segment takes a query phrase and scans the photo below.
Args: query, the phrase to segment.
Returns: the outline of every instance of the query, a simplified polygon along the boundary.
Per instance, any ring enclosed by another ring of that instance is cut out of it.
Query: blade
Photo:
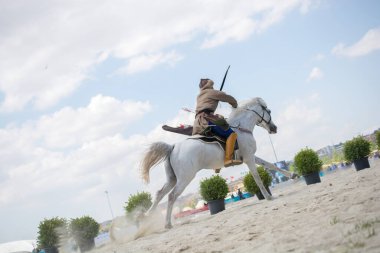
[[[229,65],[226,71],[221,85],[220,90],[221,91],[222,91],[226,78],[227,75],[230,67],[230,65]]]

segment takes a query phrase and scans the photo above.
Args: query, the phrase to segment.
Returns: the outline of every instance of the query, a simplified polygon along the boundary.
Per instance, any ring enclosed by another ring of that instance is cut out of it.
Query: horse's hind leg
[[[150,213],[150,212],[154,211],[157,206],[162,199],[175,185],[177,180],[169,160],[168,159],[165,163],[165,168],[167,179],[166,183],[163,186],[156,194],[155,199],[152,205],[146,213],[147,217]]]
[[[177,184],[169,195],[168,199],[168,203],[166,217],[166,223],[165,228],[172,228],[171,219],[172,212],[173,206],[177,198],[181,195],[184,190],[188,185],[194,177],[195,175],[193,177],[180,180],[178,180]]]

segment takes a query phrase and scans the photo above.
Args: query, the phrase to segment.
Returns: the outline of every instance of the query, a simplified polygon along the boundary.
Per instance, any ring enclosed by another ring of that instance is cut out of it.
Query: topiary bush
[[[38,236],[37,240],[38,248],[43,249],[47,252],[54,252],[58,253],[59,241],[60,235],[63,234],[67,233],[67,223],[66,219],[62,218],[55,217],[50,219],[45,219],[41,221],[38,227]]]
[[[255,181],[253,177],[252,173],[248,173],[243,179],[243,183],[245,188],[249,193],[253,195],[259,192],[260,192],[260,190]],[[260,177],[263,183],[265,188],[269,187],[272,181],[272,177],[270,173],[265,170],[263,166],[258,166],[257,169]]]
[[[367,157],[370,153],[370,147],[371,145],[369,141],[365,139],[361,136],[358,136],[348,141],[344,144],[343,151],[346,160],[351,162],[357,160]]]
[[[315,172],[319,172],[321,168],[323,163],[322,162],[319,158],[317,153],[314,150],[307,148],[300,150],[295,156],[294,161],[295,168],[298,173],[302,175],[307,175]]]
[[[143,192],[135,194],[130,195],[127,202],[126,201],[126,206],[124,206],[124,208],[128,217],[133,218],[134,218],[136,212],[143,213],[147,211],[150,207],[152,204],[152,198],[150,194],[151,193],[145,192],[143,190]]]
[[[69,226],[70,233],[71,235],[75,240],[81,251],[82,252],[91,250],[94,246],[94,238],[98,235],[100,227],[99,223],[97,222],[92,218],[88,216],[83,216],[83,217],[72,219]]]
[[[225,179],[219,176],[219,175],[215,175],[213,176],[205,179],[200,182],[200,193],[202,197],[205,201],[219,200],[224,199],[227,195],[229,191],[228,186]]]

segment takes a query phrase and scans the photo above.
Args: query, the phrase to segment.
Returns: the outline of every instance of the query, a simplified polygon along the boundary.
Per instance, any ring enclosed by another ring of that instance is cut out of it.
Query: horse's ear
[[[264,106],[262,107],[267,108],[267,105],[265,101],[260,97],[259,96],[258,100],[261,106]]]

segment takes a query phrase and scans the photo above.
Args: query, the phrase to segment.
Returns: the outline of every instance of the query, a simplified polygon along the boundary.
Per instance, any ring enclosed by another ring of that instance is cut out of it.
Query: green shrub
[[[348,161],[352,161],[361,159],[367,157],[370,153],[370,142],[365,139],[361,136],[359,136],[347,141],[344,145],[343,151],[344,153],[345,159]]]
[[[225,179],[219,176],[219,175],[215,175],[213,176],[205,179],[200,182],[200,193],[203,199],[206,201],[218,200],[223,199],[226,197],[229,191],[228,186]]]
[[[98,235],[100,226],[98,222],[97,222],[92,218],[88,216],[82,216],[84,217],[72,219],[69,226],[70,232],[72,236],[75,240],[81,251],[82,252],[90,250],[94,247],[94,238]]]
[[[67,233],[67,223],[66,219],[62,218],[55,217],[50,219],[45,219],[41,221],[38,227],[38,236],[37,240],[38,248],[43,249],[51,249],[51,251],[53,251],[58,252],[59,242],[59,238],[61,234]]]
[[[300,150],[295,156],[294,161],[295,168],[298,173],[302,175],[306,175],[315,172],[319,172],[323,163],[322,162],[319,158],[316,152],[311,149],[307,148]]]
[[[245,188],[249,193],[254,194],[255,194],[261,191],[260,190],[255,181],[253,177],[252,173],[248,173],[243,179],[243,183]],[[258,166],[257,169],[260,177],[265,187],[269,187],[272,181],[272,177],[269,172],[266,171],[263,166]]]
[[[376,139],[377,149],[380,150],[380,131],[376,131],[376,135],[375,133]]]
[[[133,217],[135,212],[145,212],[149,209],[152,204],[152,198],[150,194],[151,193],[145,192],[143,190],[143,192],[135,194],[130,195],[127,202],[126,201],[126,205],[124,208],[128,217]]]

